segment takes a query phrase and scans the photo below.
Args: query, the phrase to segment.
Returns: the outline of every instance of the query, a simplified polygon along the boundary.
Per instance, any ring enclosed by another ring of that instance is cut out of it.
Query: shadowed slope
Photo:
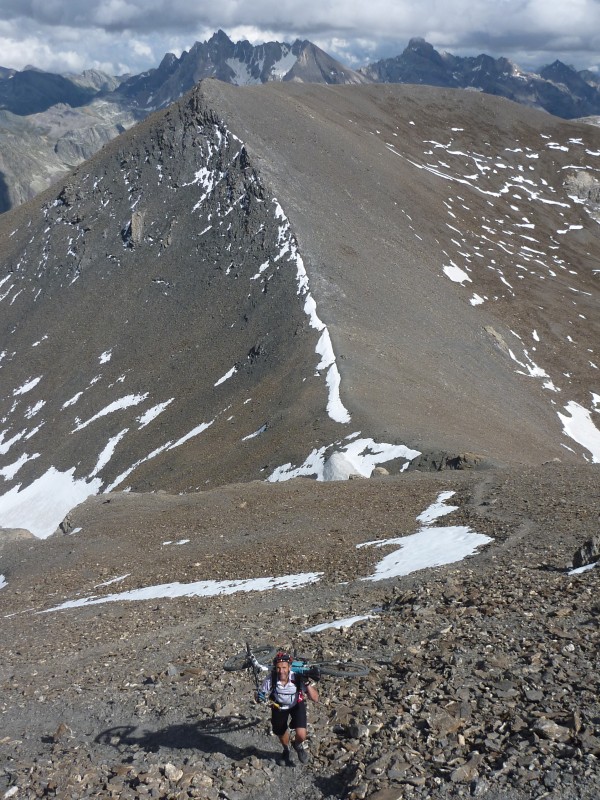
[[[263,477],[284,461],[304,459],[313,442],[330,443],[341,429],[326,410],[331,396],[322,371],[333,366],[316,348],[322,336],[314,310],[304,308],[310,295],[291,229],[279,204],[263,187],[241,144],[195,95],[137,127],[86,164],[57,195],[50,192],[2,219],[3,262],[2,287],[2,474],[17,506],[35,508],[41,499],[65,493],[71,477],[78,482],[69,501],[46,533],[51,532],[67,510],[87,495],[108,488],[192,490],[206,484]],[[39,491],[30,496],[22,490],[37,479]],[[16,527],[10,514],[1,524]],[[30,527],[18,516],[19,526]]]

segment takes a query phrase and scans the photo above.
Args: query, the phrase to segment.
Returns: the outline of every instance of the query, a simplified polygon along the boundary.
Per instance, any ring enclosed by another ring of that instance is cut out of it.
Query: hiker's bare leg
[[[307,729],[305,728],[296,728],[295,737],[295,743],[299,744],[305,741],[306,739],[307,733]]]
[[[289,730],[285,729],[287,730],[280,736],[279,737],[281,743],[283,747],[289,747]]]

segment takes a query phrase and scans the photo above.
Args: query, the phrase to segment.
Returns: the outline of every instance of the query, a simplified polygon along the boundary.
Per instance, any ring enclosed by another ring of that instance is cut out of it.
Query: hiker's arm
[[[307,696],[310,700],[314,702],[318,702],[319,696],[318,692],[314,684],[306,684],[306,692]]]
[[[267,702],[271,689],[271,681],[269,677],[264,679],[261,686],[255,694],[255,700],[260,703]]]

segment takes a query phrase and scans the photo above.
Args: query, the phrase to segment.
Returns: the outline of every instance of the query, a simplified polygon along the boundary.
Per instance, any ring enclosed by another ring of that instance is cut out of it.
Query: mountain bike
[[[294,653],[291,664],[291,669],[297,676],[304,676],[317,680],[323,675],[335,677],[359,677],[367,675],[369,671],[368,667],[357,663],[338,660],[314,661],[298,656]],[[246,650],[227,659],[223,665],[225,671],[238,671],[246,669],[253,672],[256,680],[261,672],[267,672],[272,669],[272,660],[279,649],[270,645],[261,645],[252,649],[249,643],[246,643]]]

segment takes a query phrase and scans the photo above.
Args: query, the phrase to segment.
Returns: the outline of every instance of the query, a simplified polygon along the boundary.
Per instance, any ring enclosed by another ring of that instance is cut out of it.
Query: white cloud
[[[101,65],[116,74],[125,71],[138,72],[157,65],[165,52],[181,53],[196,41],[203,41],[221,27],[235,41],[246,38],[253,44],[274,40],[309,39],[353,67],[402,52],[411,37],[421,36],[437,48],[461,55],[475,55],[484,52],[495,57],[503,55],[530,69],[560,59],[579,68],[597,66],[600,43],[600,4],[595,0],[572,0],[567,4],[554,0],[500,0],[476,4],[469,0],[407,0],[393,5],[386,0],[331,2],[308,0],[300,6],[291,0],[258,0],[250,5],[239,0],[223,0],[218,4],[199,3],[195,0],[105,0],[87,4],[77,0],[4,0],[0,6],[0,39],[2,66],[20,68],[29,63],[52,71],[75,71]]]
[[[137,39],[133,39],[130,41],[130,45],[135,55],[139,57],[153,59],[154,57],[153,49],[145,42],[141,41]]]

